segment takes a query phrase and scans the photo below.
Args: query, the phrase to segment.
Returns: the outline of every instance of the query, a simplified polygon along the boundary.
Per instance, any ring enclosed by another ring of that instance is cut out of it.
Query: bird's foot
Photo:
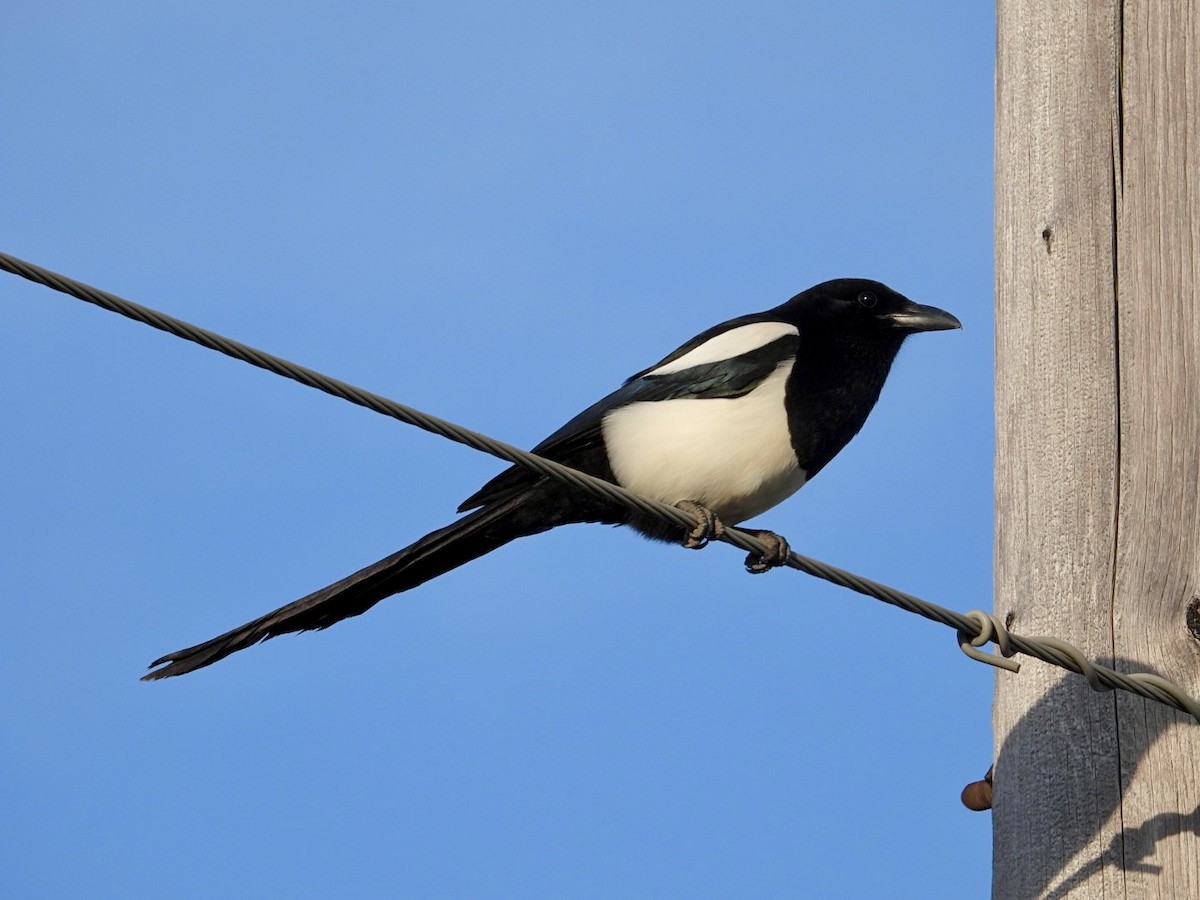
[[[712,540],[719,539],[724,533],[724,525],[712,510],[694,501],[685,500],[675,504],[677,508],[690,515],[696,519],[696,526],[686,534],[682,544],[686,549],[702,549]]]
[[[745,565],[748,572],[754,574],[760,574],[772,568],[784,565],[790,554],[790,547],[786,539],[773,532],[754,529],[744,529],[749,533],[753,535],[766,546],[763,553],[751,553],[746,557]]]

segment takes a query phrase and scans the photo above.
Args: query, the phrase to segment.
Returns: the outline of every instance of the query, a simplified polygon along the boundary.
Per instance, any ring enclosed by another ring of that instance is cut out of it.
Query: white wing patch
[[[761,322],[741,326],[721,333],[674,360],[647,372],[647,376],[669,374],[699,365],[735,358],[764,346],[784,336],[800,334],[795,326],[781,322]]]
[[[633,403],[611,411],[601,423],[610,464],[620,486],[672,505],[686,499],[706,505],[728,524],[735,524],[771,508],[802,487],[807,474],[799,467],[791,444],[784,398],[787,378],[794,360],[783,361],[774,372],[752,391],[737,398],[692,398]],[[786,326],[775,326],[770,340],[780,336]],[[716,344],[716,338],[698,350]]]

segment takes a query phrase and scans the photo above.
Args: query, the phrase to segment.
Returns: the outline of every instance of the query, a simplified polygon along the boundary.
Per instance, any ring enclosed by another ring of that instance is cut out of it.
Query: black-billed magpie
[[[677,526],[585,494],[517,465],[502,472],[461,504],[459,512],[473,511],[373,565],[216,638],[155,660],[145,681],[191,672],[268,638],[292,632],[326,628],[519,538],[570,523],[625,524],[649,537],[698,547],[719,534],[723,523],[736,524],[772,508],[812,479],[861,428],[875,403],[903,340],[912,333],[961,328],[961,322],[941,309],[915,304],[877,281],[842,278],[817,285],[773,309],[732,319],[701,333],[568,422],[534,448],[534,452],[684,510],[697,517],[696,529],[681,535]],[[769,532],[759,531],[769,553],[746,560],[751,572],[780,564],[788,553],[786,541]]]

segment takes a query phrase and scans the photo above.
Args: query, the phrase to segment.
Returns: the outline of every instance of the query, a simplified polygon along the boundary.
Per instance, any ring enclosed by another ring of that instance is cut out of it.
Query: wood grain
[[[1056,635],[1120,669],[1158,671],[1196,694],[1200,688],[1200,644],[1186,627],[1187,604],[1200,592],[1200,303],[1197,297],[1200,217],[1200,13],[1189,0],[1116,2],[1000,0],[998,20],[996,182],[997,339],[996,612],[1019,633]],[[995,710],[994,897],[1200,897],[1200,728],[1168,709],[1128,696],[1093,694],[1082,680],[1029,660],[1020,675],[999,674]]]

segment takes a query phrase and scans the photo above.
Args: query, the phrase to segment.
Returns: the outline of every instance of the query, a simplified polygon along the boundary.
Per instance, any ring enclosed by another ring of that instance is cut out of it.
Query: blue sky
[[[693,897],[983,897],[990,886],[990,819],[960,807],[957,793],[989,767],[992,671],[959,655],[952,631],[790,571],[750,578],[729,546],[692,554],[606,527],[572,527],[518,543],[322,634],[282,637],[180,680],[138,683],[151,658],[214,635],[371,562],[450,520],[456,505],[501,466],[491,459],[8,276],[0,277],[5,440],[0,443],[0,568],[6,588],[0,646],[0,863],[20,897],[132,896]],[[0,249],[526,447],[709,324],[768,307],[829,276],[869,276],[960,316],[965,330],[912,339],[863,433],[811,485],[755,523],[787,535],[797,550],[959,609],[991,608],[993,10],[984,3],[557,4],[59,3],[11,3],[0,39],[0,91],[6,115]]]

